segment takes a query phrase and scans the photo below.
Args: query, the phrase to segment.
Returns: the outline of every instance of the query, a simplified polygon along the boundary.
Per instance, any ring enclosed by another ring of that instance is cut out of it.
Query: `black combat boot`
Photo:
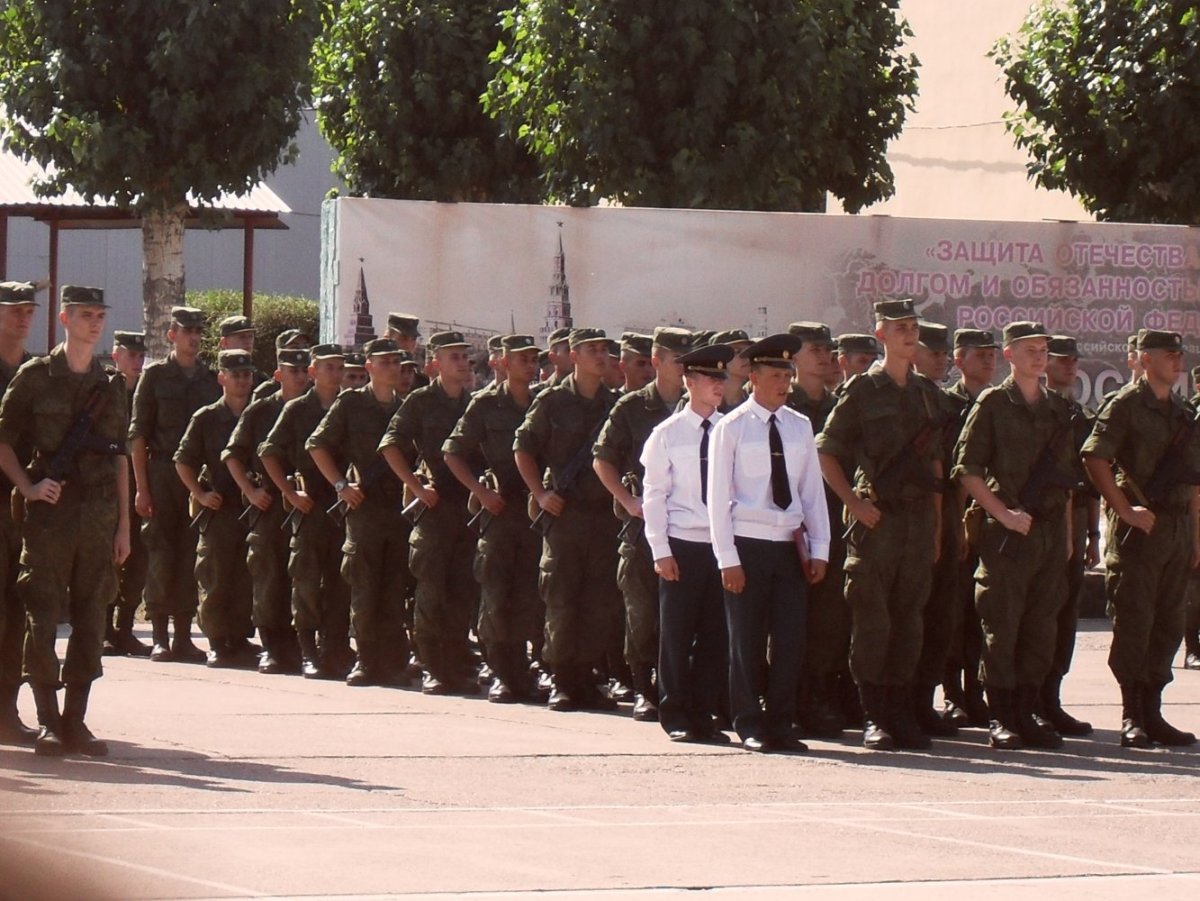
[[[117,633],[113,623],[114,617],[119,609],[115,603],[108,605],[106,609],[104,635],[102,647],[102,656],[116,656],[121,653],[117,648]]]
[[[1191,670],[1200,670],[1200,630],[1188,630],[1185,634],[1185,655],[1184,668]]]
[[[153,647],[150,656],[151,661],[158,662],[170,662],[174,660],[170,645],[169,617],[165,615],[159,615],[151,618]]]
[[[966,701],[962,686],[962,670],[958,668],[947,668],[943,678],[942,686],[944,699],[942,718],[957,728],[964,728],[970,725],[970,718],[966,710]]]
[[[635,693],[635,699],[632,714],[634,720],[645,722],[658,722],[657,691],[653,678],[652,666],[648,664],[638,664],[632,667],[633,686]]]
[[[927,735],[933,737],[952,737],[957,735],[958,731],[957,727],[941,715],[933,706],[933,698],[936,689],[936,685],[923,685],[914,687],[913,696],[913,709],[916,722],[920,729]]]
[[[116,651],[122,655],[136,657],[148,657],[151,653],[151,648],[133,634],[133,626],[137,607],[125,605],[117,608],[114,636],[114,643]]]
[[[1196,737],[1193,733],[1180,730],[1174,727],[1163,718],[1161,711],[1162,693],[1165,686],[1146,686],[1143,695],[1143,711],[1145,732],[1152,741],[1166,746],[1179,747],[1191,745],[1196,742]]]
[[[575,678],[576,668],[570,664],[554,665],[550,694],[547,700],[547,706],[549,710],[559,712],[567,712],[579,709],[577,702],[578,689]]]
[[[286,670],[283,659],[281,644],[279,636],[279,630],[272,628],[260,628],[259,632],[263,648],[263,652],[259,659],[257,669],[260,674],[269,675],[284,674]]]
[[[348,686],[357,687],[371,686],[377,684],[376,676],[377,658],[376,648],[373,643],[361,640],[358,643],[357,656],[353,667],[346,677],[345,681]]]
[[[1144,701],[1144,688],[1139,684],[1121,685],[1122,709],[1121,745],[1124,747],[1149,748],[1150,738],[1145,728],[1143,707]]]
[[[0,687],[0,744],[32,745],[38,737],[38,730],[24,725],[20,719],[17,702],[21,683],[2,683]]]
[[[58,705],[57,689],[54,685],[31,685],[37,711],[37,716],[40,728],[34,744],[35,753],[40,756],[63,756],[65,750],[62,736],[63,724]]]
[[[1015,708],[1015,726],[1024,746],[1033,749],[1056,749],[1062,747],[1063,739],[1048,720],[1039,720],[1036,714],[1038,697],[1037,686],[1018,686],[1014,694]]]
[[[1041,695],[1041,716],[1053,726],[1056,731],[1062,735],[1077,737],[1089,735],[1094,730],[1090,723],[1076,719],[1063,709],[1061,703],[1062,675],[1051,675],[1042,686]]]
[[[518,692],[514,683],[519,673],[518,667],[513,654],[514,645],[501,642],[492,642],[487,645],[486,651],[492,678],[486,699],[491,703],[504,704],[512,704],[519,702]]]
[[[963,688],[964,708],[968,717],[968,724],[973,727],[984,728],[990,728],[991,718],[991,707],[990,698],[985,702],[984,689],[979,679],[977,669],[969,667],[963,670]]]
[[[802,719],[802,725],[806,734],[817,738],[830,739],[839,738],[846,727],[846,719],[837,700],[838,684],[838,674],[815,675],[807,680],[807,696]]]
[[[931,741],[918,725],[913,708],[913,690],[911,686],[886,686],[887,704],[885,721],[897,748],[908,750],[925,750],[931,748]]]
[[[989,730],[989,744],[992,748],[1004,750],[1018,749],[1022,747],[1021,737],[1015,727],[1014,692],[1009,689],[994,688],[989,686],[987,690],[987,702],[990,719]]]
[[[92,683],[83,684],[70,684],[66,686],[64,707],[62,717],[62,743],[66,751],[94,757],[108,756],[108,745],[94,736],[84,722]]]
[[[609,655],[609,670],[610,680],[609,695],[615,700],[621,702],[631,702],[635,700],[635,691],[632,686],[633,680],[631,669],[623,659],[612,660],[612,655]]]
[[[580,709],[595,711],[615,711],[618,707],[618,702],[608,691],[603,689],[597,676],[596,667],[591,663],[577,664],[577,673],[574,680],[576,684],[578,693],[576,699]]]
[[[191,637],[192,617],[174,616],[174,635],[170,648],[173,660],[183,663],[205,663],[207,658],[206,654],[194,645]]]
[[[860,687],[860,696],[863,713],[863,747],[872,750],[893,750],[898,746],[886,724],[887,689],[883,686],[863,683]]]
[[[312,679],[323,678],[316,636],[316,630],[310,629],[297,630],[297,640],[299,645],[301,658],[301,672],[304,678]]]

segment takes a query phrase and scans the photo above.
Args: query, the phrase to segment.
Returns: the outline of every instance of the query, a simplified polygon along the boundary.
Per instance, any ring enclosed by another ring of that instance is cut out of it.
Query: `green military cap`
[[[980,348],[985,349],[997,347],[994,335],[991,331],[975,329],[957,329],[954,334],[954,348]]]
[[[312,339],[306,334],[295,328],[290,328],[279,333],[276,337],[275,342],[275,346],[277,350],[285,348],[298,346],[307,347],[312,344]],[[304,342],[301,346],[295,342]]]
[[[1048,354],[1052,356],[1078,358],[1079,354],[1076,338],[1063,335],[1054,335],[1049,338],[1048,343]]]
[[[184,306],[174,306],[171,310],[171,317],[173,324],[183,328],[192,329],[203,329],[206,325],[205,314],[200,309]]]
[[[539,367],[547,365],[549,362],[549,353],[545,350],[540,350],[538,356],[538,363]]]
[[[874,302],[874,312],[876,321],[893,321],[918,317],[913,301],[909,299],[892,299]]]
[[[11,281],[0,282],[0,306],[5,306],[31,304],[36,304],[35,296],[36,288],[32,283]]]
[[[621,354],[622,347],[620,342],[616,340],[611,339],[607,341],[609,356],[615,359],[619,359]]]
[[[1003,331],[1003,343],[1006,348],[1019,341],[1034,338],[1048,339],[1048,335],[1041,323],[1029,321],[1016,321],[1008,324]]]
[[[251,354],[245,350],[235,349],[229,349],[218,352],[218,369],[233,371],[252,371],[256,368]]]
[[[655,327],[652,336],[652,344],[660,346],[668,350],[681,354],[687,353],[696,345],[693,334],[688,330],[676,327]]]
[[[313,360],[340,358],[346,358],[346,351],[339,345],[335,343],[317,344],[308,351]]]
[[[1191,372],[1191,376],[1194,383],[1200,384],[1200,365],[1192,368]]]
[[[556,345],[564,341],[569,341],[570,335],[573,330],[569,327],[562,327],[551,332],[547,339],[547,349],[551,349]]]
[[[486,345],[489,352],[492,353],[503,351],[503,335],[496,334],[491,336],[487,340]]]
[[[570,348],[574,349],[583,344],[597,342],[608,342],[609,340],[604,330],[592,328],[577,328],[571,330],[568,340]]]
[[[357,351],[347,351],[344,356],[344,368],[364,368],[366,360],[365,354]]]
[[[651,356],[654,340],[651,336],[632,332],[623,332],[620,344],[621,350],[630,352],[647,357]]]
[[[792,365],[793,358],[803,345],[803,340],[795,335],[784,333],[766,337],[753,344],[743,352],[752,364],[762,364],[780,368],[788,367]]]
[[[829,346],[834,344],[829,327],[822,323],[810,321],[800,321],[789,324],[788,333],[799,338],[805,343],[818,344]]]
[[[288,366],[307,369],[311,362],[311,358],[307,349],[293,348],[285,348],[278,351],[277,356],[277,365],[282,366]]]
[[[104,300],[104,294],[102,289],[95,287],[84,286],[64,285],[61,290],[61,306],[79,305],[108,307]]]
[[[1133,353],[1138,352],[1139,336],[1136,334],[1128,336],[1127,341],[1127,348],[1128,352]]]
[[[399,356],[401,366],[411,366],[419,369],[420,363],[412,353],[405,351],[400,351]]]
[[[119,347],[138,353],[145,353],[147,350],[145,340],[145,334],[141,332],[136,332],[119,330],[115,330],[113,334],[113,340],[114,348]]]
[[[218,324],[218,330],[221,337],[226,337],[231,335],[256,330],[249,318],[241,315],[234,315],[222,319]]]
[[[727,367],[729,363],[738,353],[730,343],[720,343],[702,346],[678,357],[676,361],[682,365],[685,373],[694,372],[701,373],[714,377],[724,379],[728,377]]]
[[[1153,350],[1183,351],[1183,339],[1180,333],[1161,330],[1147,329],[1140,329],[1137,336],[1138,350],[1142,351]]]
[[[421,337],[419,330],[420,317],[411,314],[389,313],[387,317],[387,330],[395,331],[404,336],[415,338]]]
[[[372,356],[383,355],[395,355],[405,353],[392,338],[377,338],[369,341],[363,346],[363,355],[368,358]]]
[[[697,347],[703,344],[722,345],[732,345],[743,344],[748,345],[753,343],[748,334],[744,329],[731,329],[712,333],[710,338],[702,343],[698,338],[696,344]]]
[[[514,353],[533,349],[537,349],[536,339],[532,335],[518,334],[503,336],[502,341],[503,350],[507,353]]]
[[[839,353],[843,355],[854,353],[865,353],[879,356],[880,350],[877,339],[872,335],[853,333],[847,333],[837,336],[836,343]]]
[[[698,329],[692,331],[692,347],[698,347],[703,346],[714,342],[714,338],[719,333],[714,330],[706,329]]]
[[[458,347],[470,347],[470,344],[465,339],[461,332],[453,331],[445,331],[431,335],[427,345],[427,352],[430,356],[443,349]]]
[[[949,351],[949,330],[946,326],[936,323],[921,321],[919,325],[919,343],[929,350],[936,351]]]

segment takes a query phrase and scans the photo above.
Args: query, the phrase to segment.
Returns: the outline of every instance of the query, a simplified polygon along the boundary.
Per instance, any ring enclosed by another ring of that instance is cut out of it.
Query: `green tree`
[[[491,74],[488,56],[500,37],[499,15],[508,3],[494,0],[342,0],[314,51],[313,76],[315,105],[321,130],[338,154],[334,167],[352,194],[446,201],[537,202],[541,197],[537,164],[523,148],[501,134],[498,125],[483,113],[479,100]]]
[[[190,201],[203,205],[225,192],[244,192],[296,151],[291,143],[307,98],[307,67],[320,16],[316,0],[6,0],[0,13],[0,102],[7,147],[47,168],[48,175],[36,188],[47,196],[72,187],[89,200],[107,198],[142,215],[145,325],[152,354],[161,355],[171,307],[184,297],[183,236]]]
[[[917,59],[903,53],[903,40],[912,33],[897,11],[898,0],[685,0],[648,4],[639,0],[521,0],[504,18],[505,36],[492,58],[498,69],[485,97],[485,107],[540,159],[550,198],[590,205],[606,198],[626,205],[779,210],[821,210],[828,190],[853,211],[894,193],[893,175],[885,157],[887,142],[898,135],[915,96]]]
[[[1200,27],[1196,3],[1179,0],[1130,0],[1126,2],[1069,0],[1035,6],[1014,38],[1002,38],[991,53],[1005,75],[1005,90],[1018,107],[1005,115],[1006,126],[1018,146],[1029,153],[1028,175],[1042,187],[1069,191],[1101,220],[1200,223],[1200,81]]]

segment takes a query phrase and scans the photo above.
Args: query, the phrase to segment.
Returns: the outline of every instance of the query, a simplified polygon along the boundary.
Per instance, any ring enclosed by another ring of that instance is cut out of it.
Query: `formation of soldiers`
[[[1061,684],[1070,667],[1084,570],[1098,562],[1102,505],[1107,522],[1106,587],[1114,631],[1109,663],[1122,691],[1122,745],[1186,745],[1196,740],[1162,718],[1162,694],[1184,631],[1200,668],[1200,649],[1184,616],[1188,576],[1198,562],[1196,411],[1173,390],[1183,371],[1181,335],[1146,329],[1130,340],[1131,381],[1091,412],[1075,400],[1077,344],[1032,322],[1012,322],[1002,335],[923,322],[907,299],[875,304],[876,333],[839,335],[812,321],[755,342],[744,331],[698,332],[666,327],[613,340],[596,328],[560,329],[542,349],[531,335],[505,335],[489,341],[490,382],[476,387],[469,343],[456,331],[430,335],[421,354],[418,316],[390,314],[387,332],[356,352],[288,330],[277,338],[274,374],[255,371],[253,323],[241,315],[222,319],[215,370],[199,359],[206,316],[191,307],[173,308],[167,358],[144,367],[145,335],[116,331],[110,369],[96,362],[107,307],[98,288],[64,287],[60,320],[67,338],[47,356],[31,358],[24,347],[35,305],[32,285],[0,284],[0,488],[13,499],[0,516],[0,741],[33,743],[38,754],[107,753],[83,721],[103,653],[344,681],[351,686],[421,686],[422,692],[544,704],[554,711],[631,709],[633,719],[659,723],[672,741],[729,743],[732,729],[748,751],[805,750],[800,736],[833,738],[855,728],[868,749],[921,749],[963,727],[984,727],[993,748],[1052,748],[1093,728],[1062,709]],[[39,729],[21,723],[16,698],[24,681],[32,687]],[[149,647],[131,631],[141,603],[153,630]],[[60,618],[73,625],[64,662],[54,652]],[[206,653],[192,642],[195,621],[207,640]],[[960,378],[943,389],[952,362]],[[1010,373],[994,386],[1001,359]]]

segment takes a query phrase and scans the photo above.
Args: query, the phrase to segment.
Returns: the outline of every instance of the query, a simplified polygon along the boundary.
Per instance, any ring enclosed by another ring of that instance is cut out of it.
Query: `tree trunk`
[[[166,334],[171,324],[170,310],[174,305],[183,305],[185,287],[183,245],[186,219],[190,208],[185,201],[174,204],[152,208],[146,211],[142,220],[143,260],[143,292],[144,326],[149,359],[164,359],[169,349]]]

